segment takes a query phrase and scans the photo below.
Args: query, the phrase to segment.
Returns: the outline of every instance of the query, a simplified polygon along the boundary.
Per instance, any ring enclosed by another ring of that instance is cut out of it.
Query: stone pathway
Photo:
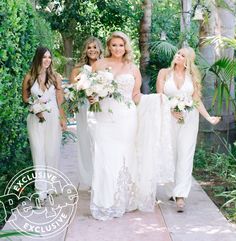
[[[198,183],[194,179],[190,196],[187,201],[186,211],[183,213],[176,213],[174,202],[168,201],[168,197],[166,196],[162,186],[158,187],[157,195],[160,202],[156,207],[154,213],[146,213],[138,211],[127,213],[123,217],[104,222],[96,220],[92,218],[89,210],[90,192],[84,187],[80,187],[79,196],[78,208],[74,218],[67,229],[62,233],[49,239],[34,239],[27,237],[10,238],[13,240],[21,241],[36,240],[59,241],[155,241],[236,241],[236,227],[228,223],[228,222],[202,189]],[[75,186],[78,186],[76,152],[77,143],[70,142],[62,147],[62,156],[60,166],[60,170],[68,177]],[[9,224],[6,224],[4,228],[6,230],[10,228]]]

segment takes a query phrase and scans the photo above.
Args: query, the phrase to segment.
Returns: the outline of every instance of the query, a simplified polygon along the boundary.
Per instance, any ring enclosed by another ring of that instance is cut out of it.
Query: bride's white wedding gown
[[[148,95],[143,95],[137,109],[132,99],[132,94],[135,81],[133,74],[120,74],[116,78],[119,88],[119,90],[130,104],[121,103],[111,98],[107,98],[101,101],[102,112],[95,114],[96,123],[91,135],[94,142],[94,151],[93,156],[94,170],[92,184],[91,202],[90,207],[93,217],[97,219],[104,220],[122,216],[127,211],[138,209],[145,211],[153,211],[156,198],[156,189],[157,183],[166,183],[173,182],[174,172],[173,156],[171,143],[170,126],[171,117],[167,97],[156,94]]]
[[[101,106],[102,112],[95,114],[96,127],[93,131],[94,151],[93,156],[94,170],[92,183],[91,202],[90,206],[91,212],[94,218],[102,220],[106,220],[115,217],[120,217],[127,211],[135,210],[137,207],[137,188],[136,184],[137,172],[137,165],[135,149],[135,143],[137,127],[137,116],[136,107],[132,99],[132,93],[135,81],[133,74],[121,74],[116,77],[119,90],[130,104],[129,106],[123,102],[118,102],[112,98],[106,98],[101,101]]]

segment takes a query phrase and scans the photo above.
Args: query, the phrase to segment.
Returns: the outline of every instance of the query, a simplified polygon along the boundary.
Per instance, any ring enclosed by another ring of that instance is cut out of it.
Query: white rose
[[[184,102],[179,102],[178,105],[178,107],[180,111],[184,111],[185,107],[185,106]]]
[[[108,89],[105,88],[103,89],[99,92],[99,97],[103,98],[107,96],[109,92],[108,93]]]
[[[91,96],[93,93],[93,89],[91,88],[89,88],[85,90],[85,92],[87,96]]]
[[[100,94],[103,90],[104,86],[103,88],[103,85],[99,84],[95,84],[97,85],[92,86],[93,92],[96,93],[99,97],[100,95]]]
[[[174,98],[170,99],[170,104],[171,108],[175,108],[178,104],[178,102],[177,98]]]
[[[193,106],[193,100],[187,100],[185,103],[186,106],[191,107]]]
[[[76,84],[76,89],[79,90],[84,90],[90,87],[91,83],[91,82],[87,75],[85,74],[81,74],[81,78],[80,79]]]
[[[39,113],[43,111],[43,109],[40,103],[37,103],[31,106],[32,107],[31,112],[33,112],[35,114]]]

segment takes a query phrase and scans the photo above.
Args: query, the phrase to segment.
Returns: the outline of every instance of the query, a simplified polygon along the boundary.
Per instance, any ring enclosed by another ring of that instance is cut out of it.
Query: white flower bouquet
[[[87,97],[93,97],[95,101],[95,103],[91,104],[89,110],[89,111],[96,112],[101,112],[102,110],[99,101],[107,97],[113,98],[118,101],[122,101],[123,100],[123,96],[122,95],[118,90],[118,84],[114,81],[114,77],[112,73],[108,70],[104,71],[100,71],[97,73],[89,73],[91,74],[87,76],[89,83],[90,81],[90,86],[87,88],[85,90]]]
[[[36,114],[39,119],[39,122],[42,123],[46,120],[42,114],[44,112],[51,112],[51,108],[49,104],[50,100],[47,100],[40,96],[30,96],[29,101],[29,109],[30,113]]]
[[[64,90],[65,98],[67,102],[66,105],[68,106],[69,112],[79,112],[79,107],[86,103],[88,97],[93,97],[95,101],[94,103],[90,105],[89,111],[96,112],[102,112],[99,101],[107,97],[111,97],[119,101],[123,101],[123,97],[118,91],[118,86],[114,79],[113,74],[109,70],[96,72],[91,72],[91,67],[86,65],[85,65],[82,71],[75,79],[79,81],[73,84],[68,84],[63,86]]]
[[[181,95],[183,96],[177,96],[171,97],[169,98],[170,102],[171,111],[175,112],[184,113],[188,112],[192,110],[197,107],[197,102],[193,101],[191,97],[186,95]],[[178,119],[178,123],[180,124],[184,124],[184,117],[180,118],[182,119]]]

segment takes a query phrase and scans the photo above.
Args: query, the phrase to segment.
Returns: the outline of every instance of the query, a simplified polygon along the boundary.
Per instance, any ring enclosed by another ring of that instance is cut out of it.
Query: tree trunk
[[[200,29],[200,40],[208,36],[218,35],[225,36],[230,38],[234,38],[235,26],[234,15],[229,10],[218,8],[212,3],[208,6],[211,12],[209,21],[205,24],[201,24]],[[221,131],[223,137],[232,142],[235,134],[233,130],[234,126],[234,115],[232,105],[227,110],[225,105],[223,105],[222,116],[223,117],[221,123],[215,127],[211,126],[207,121],[202,118],[200,120],[200,135],[201,139],[207,140],[208,143],[215,143],[215,137],[212,133],[213,130],[217,130]],[[213,45],[203,46],[200,41],[200,52],[209,63],[212,64],[220,58],[224,57],[233,58],[234,53],[233,49],[218,49]],[[209,108],[211,107],[214,90],[215,76],[212,74],[208,74],[204,81],[203,86],[203,101],[206,107]],[[232,79],[230,89],[233,97],[234,95],[234,82]],[[233,1],[229,0],[224,0],[231,6],[233,6]]]
[[[183,39],[181,45],[183,47],[189,46],[188,45],[188,38],[190,29],[191,19],[191,13],[192,1],[190,0],[181,0],[181,11],[180,28],[181,32],[183,35]]]
[[[68,36],[62,33],[63,44],[64,48],[64,55],[66,58],[65,73],[64,73],[67,78],[69,78],[71,71],[73,67],[73,59],[72,61],[73,53],[73,38],[72,36]]]
[[[150,60],[149,44],[151,28],[151,23],[152,5],[152,1],[150,0],[144,0],[143,5],[143,16],[140,22],[140,32],[139,43],[141,56],[140,59],[140,68],[142,76],[143,81],[142,84],[142,93],[146,94],[150,92],[149,84],[150,80],[150,77],[147,72],[147,68],[149,64]]]

